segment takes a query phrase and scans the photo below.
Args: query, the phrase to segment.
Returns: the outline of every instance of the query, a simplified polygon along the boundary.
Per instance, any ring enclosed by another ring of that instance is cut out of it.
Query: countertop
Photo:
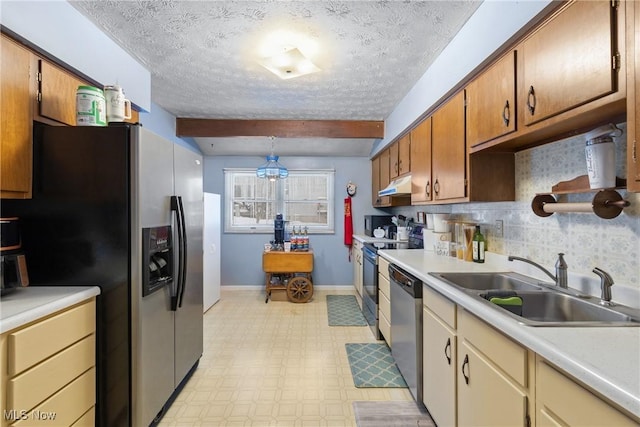
[[[504,256],[488,253],[484,264],[467,262],[454,258],[435,255],[432,251],[399,249],[401,250],[379,250],[378,254],[422,280],[426,286],[429,286],[521,344],[535,352],[569,374],[636,416],[640,419],[640,327],[532,327],[521,324],[516,320],[488,306],[466,293],[430,275],[429,272],[514,271],[532,276],[518,267],[521,263],[509,263]]]
[[[20,327],[26,324],[91,298],[100,294],[100,288],[95,286],[33,286],[31,287],[18,288],[14,291],[0,298],[0,334]]]
[[[382,238],[378,238],[365,235],[357,234],[353,234],[353,238],[363,243],[390,243],[407,242],[407,240],[402,240],[402,241],[394,239]]]

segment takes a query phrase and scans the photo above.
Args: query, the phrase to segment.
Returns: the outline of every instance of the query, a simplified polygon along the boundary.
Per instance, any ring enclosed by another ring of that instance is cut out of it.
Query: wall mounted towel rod
[[[595,213],[599,218],[610,219],[617,217],[622,211],[626,207],[630,205],[629,201],[623,199],[617,191],[613,190],[600,190],[595,195],[592,202],[564,203],[558,203],[555,197],[550,194],[539,194],[535,196],[532,202],[532,209],[537,216],[546,217],[556,213],[581,212]]]

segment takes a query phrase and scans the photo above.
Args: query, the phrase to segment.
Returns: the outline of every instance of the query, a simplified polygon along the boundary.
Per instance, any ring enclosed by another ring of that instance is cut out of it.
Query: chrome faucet
[[[555,266],[556,275],[555,276],[550,272],[546,269],[540,265],[528,259],[516,256],[508,256],[508,260],[511,261],[518,260],[532,265],[538,268],[550,277],[555,283],[559,287],[566,289],[568,288],[568,276],[567,278],[568,267],[563,257],[564,255],[563,253],[559,253]]]
[[[601,299],[600,304],[608,306],[615,305],[611,301],[612,296],[611,293],[611,287],[614,283],[614,282],[610,274],[601,269],[597,267],[593,269],[593,273],[599,276],[601,280]]]

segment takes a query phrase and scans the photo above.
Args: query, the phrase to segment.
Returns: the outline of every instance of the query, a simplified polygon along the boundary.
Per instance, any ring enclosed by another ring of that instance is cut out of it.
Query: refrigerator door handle
[[[181,196],[171,196],[171,210],[176,213],[176,226],[178,233],[178,242],[177,246],[178,256],[178,270],[176,276],[176,286],[175,293],[172,293],[171,298],[171,310],[175,312],[180,305],[179,303],[179,296],[184,285],[183,281],[185,274],[183,243],[184,239],[185,239],[183,226],[184,222]]]
[[[187,246],[188,242],[187,235],[185,215],[184,208],[181,196],[178,196],[178,204],[181,218],[180,225],[182,229],[182,246],[181,251],[182,261],[181,284],[178,303],[178,307],[182,307],[183,299],[186,287],[186,276],[188,256]]]

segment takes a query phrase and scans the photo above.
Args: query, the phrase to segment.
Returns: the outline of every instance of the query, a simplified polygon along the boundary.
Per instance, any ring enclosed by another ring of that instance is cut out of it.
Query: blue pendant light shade
[[[272,181],[288,177],[288,170],[278,162],[279,156],[271,155],[266,156],[267,162],[257,168],[256,173],[257,177],[262,178],[266,178]]]
[[[279,179],[288,178],[288,172],[287,168],[282,165],[278,162],[279,156],[274,155],[274,143],[275,137],[270,137],[272,145],[272,149],[271,154],[266,157],[267,162],[257,168],[256,172],[257,178],[265,178],[274,181]]]

